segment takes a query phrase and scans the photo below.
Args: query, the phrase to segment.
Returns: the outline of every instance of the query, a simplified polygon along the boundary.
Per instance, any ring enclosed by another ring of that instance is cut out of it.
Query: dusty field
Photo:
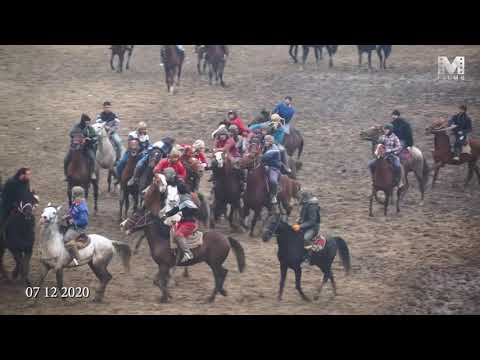
[[[289,60],[286,46],[234,46],[224,75],[229,88],[210,87],[206,78],[197,76],[192,46],[187,46],[187,60],[179,93],[173,97],[166,94],[163,71],[159,66],[159,49],[155,46],[137,46],[132,59],[132,70],[122,75],[110,72],[108,46],[0,46],[0,173],[6,178],[22,165],[32,166],[34,174],[33,186],[41,196],[41,209],[49,202],[66,205],[66,185],[63,181],[62,160],[68,145],[67,132],[83,111],[94,117],[104,99],[110,99],[122,120],[123,135],[132,129],[139,120],[147,120],[153,141],[170,134],[183,142],[209,138],[209,134],[228,109],[239,109],[242,118],[248,118],[263,107],[270,107],[285,94],[293,96],[298,112],[295,123],[305,136],[304,170],[298,176],[304,186],[314,191],[321,199],[323,232],[339,234],[347,240],[352,256],[353,272],[346,278],[337,261],[335,267],[339,295],[334,298],[329,284],[318,301],[304,304],[294,289],[293,273],[289,272],[283,303],[276,302],[279,274],[275,241],[264,243],[259,239],[237,234],[247,252],[247,271],[239,275],[233,255],[226,261],[230,272],[226,281],[229,297],[218,297],[214,305],[203,304],[213,286],[213,279],[207,265],[191,267],[191,279],[183,279],[180,270],[175,276],[178,284],[172,289],[173,304],[158,304],[159,290],[151,283],[156,270],[146,243],[132,261],[132,272],[126,275],[117,260],[109,267],[114,277],[107,290],[104,304],[96,305],[87,300],[41,300],[37,309],[23,308],[27,304],[22,287],[9,285],[0,279],[0,314],[476,314],[480,313],[480,234],[480,186],[475,180],[465,192],[461,186],[466,172],[466,167],[449,167],[441,170],[437,189],[427,191],[425,204],[420,206],[416,181],[411,177],[411,187],[398,216],[392,210],[388,218],[384,218],[377,204],[374,219],[368,217],[369,178],[366,166],[370,145],[359,140],[358,131],[375,123],[384,123],[396,107],[413,123],[416,145],[425,152],[431,165],[432,138],[424,135],[423,130],[435,117],[451,115],[459,102],[466,100],[478,135],[480,108],[480,46],[395,46],[386,72],[372,72],[357,68],[355,46],[340,46],[333,70],[324,62],[317,71],[312,60],[303,72]],[[92,216],[90,231],[119,240],[127,240],[119,230],[117,194],[106,194],[106,181],[103,173],[98,217]],[[437,55],[466,55],[467,81],[436,81]],[[65,271],[65,286],[95,286],[96,279],[88,267]],[[308,296],[313,294],[322,277],[318,268],[304,270],[303,285]],[[38,250],[35,246],[31,277],[38,279]],[[56,278],[51,273],[46,285],[53,286]],[[8,254],[6,264],[12,270],[12,258]],[[202,190],[207,193],[209,184],[204,181]],[[225,224],[219,229],[229,232]]]

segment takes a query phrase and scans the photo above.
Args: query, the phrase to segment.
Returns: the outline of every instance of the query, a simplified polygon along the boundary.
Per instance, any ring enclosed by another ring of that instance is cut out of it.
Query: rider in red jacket
[[[157,165],[154,169],[154,174],[160,173],[166,168],[170,167],[174,169],[179,179],[185,182],[187,175],[186,170],[180,160],[181,155],[179,151],[173,149],[167,159],[162,159]]]
[[[235,125],[238,127],[239,131],[239,133],[242,133],[244,131],[249,131],[248,127],[244,124],[240,117],[239,117],[235,111],[232,110],[228,112],[228,121],[229,125]]]

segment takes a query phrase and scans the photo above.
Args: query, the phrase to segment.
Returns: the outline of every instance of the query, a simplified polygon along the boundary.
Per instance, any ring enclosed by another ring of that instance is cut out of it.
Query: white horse
[[[64,246],[63,235],[60,231],[58,223],[58,213],[62,206],[56,208],[49,203],[41,215],[42,237],[40,242],[41,256],[40,260],[43,267],[39,287],[41,287],[50,270],[54,270],[56,273],[57,286],[60,290],[63,286],[63,269],[73,267],[72,263],[72,257]],[[83,249],[79,250],[79,267],[88,264],[99,280],[100,284],[96,291],[94,302],[102,302],[106,287],[112,277],[107,268],[113,258],[114,254],[118,253],[127,272],[129,271],[129,264],[131,253],[129,245],[125,243],[114,241],[100,235],[93,234],[89,235],[91,240],[89,245]]]
[[[108,192],[112,191],[111,190],[111,183],[112,177],[116,178],[114,167],[116,160],[116,153],[113,145],[104,126],[105,125],[101,123],[97,123],[92,125],[98,137],[98,147],[96,157],[98,167],[108,170]],[[123,148],[122,150],[122,156],[123,154]]]

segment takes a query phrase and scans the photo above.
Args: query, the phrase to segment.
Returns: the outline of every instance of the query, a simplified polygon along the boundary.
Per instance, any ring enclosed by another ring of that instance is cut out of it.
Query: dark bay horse
[[[231,158],[223,153],[216,153],[211,165],[215,183],[213,191],[214,195],[214,200],[211,206],[210,214],[214,215],[210,217],[210,225],[213,229],[222,214],[226,214],[228,205],[230,205],[230,212],[228,217],[230,225],[234,231],[238,229],[235,219],[238,219],[240,212],[241,186],[241,182],[238,175],[234,172],[233,164]]]
[[[329,57],[329,67],[333,67],[333,56],[336,54],[338,47],[337,45],[302,45],[302,64],[305,65],[309,53],[309,49],[313,47],[315,55],[316,60],[316,64],[318,67],[319,61],[323,59],[323,48],[325,47],[328,53]]]
[[[98,210],[97,201],[98,203],[99,180],[99,172],[97,166],[95,169],[96,179],[92,181],[89,171],[88,163],[89,159],[85,153],[85,138],[79,134],[73,138],[71,146],[72,154],[70,162],[67,169],[67,184],[68,182],[67,193],[70,207],[72,203],[72,188],[76,186],[81,186],[85,191],[85,196],[87,200],[88,198],[90,183],[93,187],[94,205],[95,214]]]
[[[171,269],[176,267],[177,259],[177,254],[171,249],[170,242],[170,227],[167,226],[149,211],[145,209],[139,209],[129,218],[122,225],[128,235],[143,229],[148,241],[152,258],[158,266],[158,272],[153,283],[161,289],[161,297],[160,301],[163,303],[168,302],[171,298],[168,288],[168,283]],[[245,268],[245,256],[243,248],[238,241],[230,237],[226,238],[222,234],[212,231],[203,233],[203,241],[202,245],[192,250],[195,256],[193,260],[179,265],[182,266],[191,266],[199,263],[206,262],[212,270],[215,282],[214,289],[207,302],[213,302],[218,292],[223,296],[227,296],[227,292],[224,288],[224,283],[228,270],[223,267],[223,264],[232,249],[236,258],[239,272],[243,272]]]
[[[247,153],[240,161],[240,167],[248,169],[247,182],[246,190],[243,197],[242,222],[242,226],[247,228],[246,221],[251,209],[255,212],[251,223],[250,230],[250,236],[254,236],[254,229],[264,207],[273,212],[269,199],[269,189],[267,173],[265,167],[260,160],[260,150]],[[298,199],[301,188],[300,184],[296,181],[291,179],[287,176],[281,175],[279,182],[278,200],[281,207],[286,213],[288,217],[293,209],[291,202],[293,198]]]
[[[357,45],[358,54],[359,58],[358,66],[360,67],[362,63],[362,59],[363,53],[367,53],[368,59],[368,65],[370,70],[372,67],[371,60],[371,56],[372,52],[376,50],[380,63],[380,69],[386,69],[386,61],[390,54],[392,49],[392,45]]]
[[[421,200],[424,201],[424,195],[430,173],[430,169],[427,161],[420,149],[414,146],[412,146],[410,150],[411,158],[406,158],[401,155],[400,158],[405,171],[405,186],[409,188],[408,175],[411,171],[414,173],[419,185],[419,189],[421,194]],[[372,146],[372,152],[373,154],[378,143],[379,139],[384,133],[383,126],[377,125],[379,126],[374,126],[360,132],[360,138],[363,140],[370,141]]]
[[[387,211],[390,199],[393,193],[395,187],[393,170],[392,166],[384,155],[385,155],[385,150],[384,145],[380,144],[377,148],[378,159],[377,159],[373,176],[372,193],[369,198],[369,216],[373,217],[373,199],[375,198],[379,202],[384,205],[384,215],[387,216]],[[397,189],[396,210],[397,208],[397,214],[400,210],[399,203],[406,190],[403,186]],[[381,201],[378,199],[377,194],[381,190],[385,195],[385,200]]]
[[[225,87],[227,85],[224,83],[223,76],[224,70],[226,63],[226,57],[228,56],[228,52],[225,45],[206,45],[205,48],[206,53],[205,57],[209,67],[209,84],[212,85],[213,74],[215,75],[215,79],[217,83],[220,81],[221,86]]]
[[[119,204],[120,210],[119,215],[119,219],[122,220],[122,213],[125,204],[125,210],[124,215],[127,216],[130,205],[130,195],[132,198],[134,203],[133,206],[134,211],[138,208],[139,198],[139,189],[138,184],[128,185],[129,180],[132,178],[136,164],[141,159],[141,154],[139,146],[138,141],[134,140],[130,140],[128,145],[130,153],[129,157],[121,175],[120,176],[120,189]]]
[[[183,52],[179,52],[176,45],[164,45],[164,62],[165,78],[167,87],[167,91],[173,94],[175,87],[175,78],[177,78],[177,85],[180,86],[180,81],[183,63],[185,58],[185,54]]]
[[[118,56],[119,60],[117,71],[119,73],[123,72],[123,66],[125,53],[128,52],[128,59],[126,65],[126,70],[130,69],[129,68],[130,60],[133,52],[134,46],[135,45],[113,45],[110,47],[111,51],[111,57],[110,62],[111,68],[113,71],[115,70],[113,62],[115,56]]]
[[[19,275],[26,286],[32,286],[29,279],[30,263],[33,246],[35,239],[35,219],[33,211],[38,205],[39,201],[37,196],[32,192],[26,192],[22,197],[14,210],[8,216],[4,228],[0,234],[0,274],[4,277],[8,279],[7,273],[3,265],[3,258],[7,248],[12,254],[15,261],[15,268],[12,275],[14,281]]]
[[[303,152],[304,144],[304,140],[302,135],[299,130],[298,130],[290,124],[290,134],[285,134],[284,137],[283,145],[285,148],[287,153],[291,158],[297,151],[297,158],[299,161]],[[297,169],[300,169],[301,165],[301,161],[296,163]]]
[[[434,174],[432,182],[432,188],[434,187],[440,168],[447,164],[452,165],[460,165],[466,163],[468,164],[468,174],[464,186],[467,186],[471,180],[475,171],[478,180],[480,184],[480,171],[477,162],[480,156],[480,140],[474,138],[470,138],[468,143],[469,143],[471,150],[471,154],[461,153],[459,162],[453,159],[454,155],[451,150],[449,137],[444,129],[448,126],[448,122],[445,120],[439,120],[441,121],[436,121],[430,126],[426,128],[426,134],[434,134],[434,149],[432,153],[434,160]]]
[[[278,249],[277,255],[280,263],[280,273],[281,275],[278,296],[278,300],[281,301],[288,269],[292,269],[295,273],[295,278],[296,288],[303,300],[310,301],[301,288],[301,281],[302,271],[301,264],[304,258],[305,253],[303,236],[303,232],[294,232],[282,214],[273,214],[269,219],[268,225],[265,229],[262,237],[265,242],[269,241],[274,234],[277,237]],[[324,285],[330,279],[334,293],[336,296],[336,287],[332,269],[332,264],[338,251],[344,268],[347,274],[349,274],[351,267],[350,253],[345,240],[340,237],[327,237],[325,246],[321,251],[312,253],[311,260],[311,264],[319,267],[324,274],[322,282],[314,299],[317,300]]]

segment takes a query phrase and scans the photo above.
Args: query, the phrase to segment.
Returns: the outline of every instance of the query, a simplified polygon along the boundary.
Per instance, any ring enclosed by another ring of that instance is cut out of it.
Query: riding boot
[[[74,265],[77,266],[79,265],[80,257],[79,252],[75,243],[73,242],[75,241],[71,241],[71,242],[66,244],[66,248],[68,252],[72,258]]]
[[[177,237],[177,242],[179,246],[182,250],[184,254],[184,255],[180,263],[188,262],[194,258],[194,256],[191,250],[186,247],[186,239],[183,237]]]

